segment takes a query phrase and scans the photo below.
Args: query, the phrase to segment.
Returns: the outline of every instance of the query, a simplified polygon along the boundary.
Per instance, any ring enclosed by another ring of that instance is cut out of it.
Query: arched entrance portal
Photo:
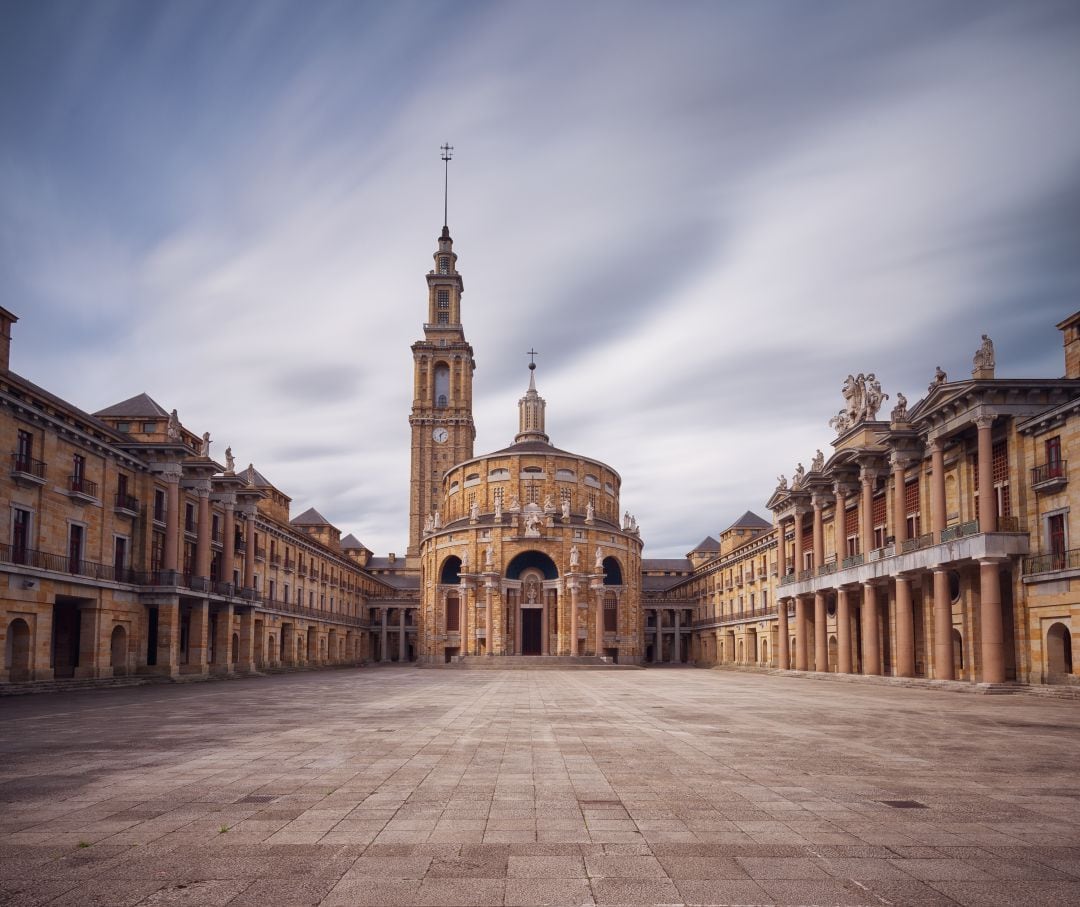
[[[1061,682],[1064,675],[1072,674],[1073,668],[1071,635],[1068,628],[1062,623],[1058,622],[1052,625],[1047,634],[1047,680],[1051,682]]]
[[[117,625],[111,634],[110,647],[110,662],[114,676],[124,676],[127,672],[127,634],[125,628],[121,625]]]
[[[510,590],[506,612],[510,625],[506,629],[506,640],[513,640],[513,652],[524,655],[546,655],[552,652],[552,629],[557,630],[558,597],[555,588],[545,588],[545,583],[558,578],[558,568],[549,556],[539,551],[526,551],[515,556],[506,567],[506,579],[520,581],[520,588]]]
[[[30,680],[30,631],[27,622],[21,618],[17,618],[8,625],[5,664],[8,670],[9,679],[14,682]]]

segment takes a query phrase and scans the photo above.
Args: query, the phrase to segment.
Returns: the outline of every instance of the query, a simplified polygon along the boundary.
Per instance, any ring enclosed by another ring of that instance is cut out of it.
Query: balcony
[[[213,544],[220,545],[223,543],[223,532],[220,528],[212,531],[211,536],[211,540]]]
[[[1032,489],[1039,493],[1051,493],[1059,490],[1067,484],[1067,460],[1058,460],[1034,467],[1031,471],[1031,481]]]
[[[17,482],[38,485],[44,485],[46,480],[46,463],[14,452],[10,455],[12,461],[11,476]]]
[[[978,534],[979,530],[979,525],[977,519],[943,529],[941,533],[941,542],[944,543],[969,536]]]
[[[266,557],[266,551],[265,547],[258,547],[258,545],[255,549],[255,555],[257,560],[265,561]]]
[[[296,560],[291,558],[286,557],[284,561],[284,568],[285,572],[290,573],[294,571],[296,566]]]
[[[133,517],[139,516],[139,503],[137,498],[132,495],[124,493],[116,493],[114,501],[114,510],[118,513]]]
[[[277,567],[281,567],[282,563],[282,556],[276,553],[272,553],[270,559],[270,565]]]
[[[300,577],[307,577],[307,567],[305,563],[300,563],[297,569],[297,575]]]
[[[98,502],[98,488],[97,483],[91,481],[80,475],[70,475],[68,479],[67,493],[70,498],[82,502],[94,503]]]
[[[234,544],[234,549],[235,553],[245,553],[247,549],[246,542],[241,539],[237,539]]]
[[[1071,549],[1045,554],[1030,556],[1024,559],[1024,577],[1041,574],[1080,570],[1080,549]]]
[[[933,570],[953,564],[989,559],[1002,561],[1028,554],[1030,539],[1017,519],[1009,517],[1000,519],[998,532],[980,533],[977,521],[956,525],[942,533],[942,540],[935,544],[932,535],[927,534],[904,544],[878,549],[883,554],[875,559],[866,559],[861,555],[846,557],[833,575],[824,575],[820,570],[811,578],[791,575],[781,578],[780,585],[786,587],[781,594],[785,596],[801,596],[850,584],[865,584],[894,577],[899,574]]]
[[[900,553],[904,554],[923,549],[934,544],[933,533],[927,533],[914,538],[904,540],[901,544],[900,549]]]
[[[86,561],[66,555],[55,554],[27,548],[20,545],[0,544],[0,562],[107,582],[130,583],[138,583],[140,575],[128,568]]]

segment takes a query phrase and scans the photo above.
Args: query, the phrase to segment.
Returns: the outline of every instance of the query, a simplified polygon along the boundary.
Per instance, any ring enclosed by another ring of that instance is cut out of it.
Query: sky
[[[954,380],[968,377],[983,332],[995,341],[998,376],[1059,377],[1065,367],[1056,323],[1080,307],[1080,4],[1066,2],[591,2],[215,2],[0,0],[0,304],[17,314],[11,369],[90,412],[145,391],[197,433],[210,430],[219,462],[227,444],[293,499],[293,515],[311,506],[379,554],[406,549],[412,354],[426,315],[426,279],[444,217],[442,143],[452,143],[448,219],[465,285],[461,322],[475,351],[474,404],[477,455],[512,442],[532,347],[553,444],[611,464],[623,476],[622,502],[639,520],[648,557],[678,557],[749,509],[763,515],[777,477],[829,447],[846,375],[874,371],[887,393],[918,401],[939,364]]]

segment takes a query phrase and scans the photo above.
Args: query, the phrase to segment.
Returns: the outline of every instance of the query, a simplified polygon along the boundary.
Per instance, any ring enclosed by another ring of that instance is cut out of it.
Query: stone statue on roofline
[[[777,477],[777,482],[776,491],[784,491],[788,490],[788,481],[785,475],[782,474]]]
[[[211,437],[209,432],[207,430],[202,437],[200,447],[200,456],[204,458],[210,458],[210,453]]]
[[[226,464],[226,474],[234,474],[235,470],[235,459],[230,446],[226,448],[225,454]]]
[[[802,463],[798,463],[793,475],[792,482],[792,487],[793,489],[802,487],[805,476],[805,469]]]
[[[903,393],[897,392],[897,402],[891,413],[890,420],[894,423],[907,422],[907,398]]]
[[[177,410],[174,408],[170,413],[167,424],[167,436],[170,441],[180,441],[182,438],[179,420]]]
[[[982,334],[982,344],[973,357],[973,372],[984,371],[992,371],[995,367],[995,359],[993,342],[986,334]]]
[[[935,369],[934,379],[928,387],[928,391],[932,391],[937,387],[947,382],[947,373],[938,365]]]
[[[811,470],[813,472],[819,472],[823,471],[824,465],[824,453],[819,449],[817,449],[815,455],[812,459]]]

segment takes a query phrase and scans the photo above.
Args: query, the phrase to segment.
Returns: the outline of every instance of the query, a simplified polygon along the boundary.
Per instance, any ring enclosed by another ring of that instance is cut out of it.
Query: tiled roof
[[[303,526],[303,525],[318,526],[328,526],[333,525],[313,507],[312,507],[297,516],[290,521],[292,525]],[[358,542],[356,547],[361,547]]]
[[[248,467],[240,473],[240,476],[246,480],[251,485],[259,487],[274,487],[272,483],[250,463]]]
[[[656,571],[679,571],[687,573],[691,573],[693,568],[689,560],[685,558],[666,559],[662,558],[650,558],[641,560],[641,568],[642,572]]]
[[[746,511],[743,515],[724,530],[735,528],[768,529],[773,528],[771,523],[750,511]]]
[[[164,409],[145,392],[94,413],[97,417],[127,417],[134,418],[151,417],[155,418],[168,417],[169,413]]]
[[[706,536],[690,553],[704,553],[719,552],[721,548],[720,544],[716,539],[711,536]]]
[[[340,542],[340,546],[342,550],[366,550],[365,546],[351,533],[348,533]]]

